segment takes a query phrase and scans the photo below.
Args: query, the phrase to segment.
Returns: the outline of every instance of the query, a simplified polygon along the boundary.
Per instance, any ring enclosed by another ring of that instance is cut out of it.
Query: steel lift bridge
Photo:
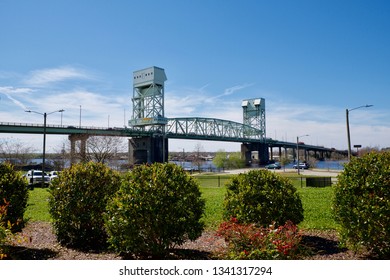
[[[129,142],[129,153],[130,163],[136,164],[150,162],[165,162],[168,157],[168,139],[171,138],[242,142],[241,151],[248,162],[251,160],[251,155],[253,151],[257,151],[259,155],[259,159],[264,162],[268,161],[268,148],[265,133],[266,129],[265,124],[265,100],[262,98],[245,100],[242,102],[243,114],[243,123],[219,119],[198,117],[176,118],[166,118],[164,110],[164,83],[167,79],[163,68],[155,67],[151,67],[133,72],[133,94],[132,103],[133,107],[132,118],[129,122],[130,129],[137,136],[131,138]]]
[[[247,163],[251,162],[253,152],[257,152],[260,165],[269,161],[269,147],[273,158],[272,149],[277,147],[281,156],[281,148],[297,150],[297,143],[286,142],[266,138],[265,111],[265,102],[263,98],[250,99],[242,101],[243,117],[243,123],[219,119],[198,117],[176,118],[166,118],[164,110],[164,83],[167,79],[163,68],[151,67],[133,72],[133,95],[132,100],[133,108],[132,117],[127,128],[110,128],[45,125],[18,123],[0,123],[0,133],[49,134],[68,135],[71,143],[71,156],[75,153],[75,142],[80,140],[80,153],[82,158],[86,151],[86,141],[91,135],[129,137],[129,163],[136,164],[168,161],[168,138],[225,141],[242,143],[241,152]],[[330,155],[334,150],[330,148],[302,144],[300,150],[305,150],[305,156],[309,151],[320,153],[319,158]]]

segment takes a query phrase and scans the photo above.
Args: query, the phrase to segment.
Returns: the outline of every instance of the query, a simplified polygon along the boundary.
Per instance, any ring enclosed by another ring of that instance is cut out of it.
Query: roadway
[[[269,138],[264,139],[259,139],[254,134],[248,138],[244,132],[243,128],[250,129],[246,126],[240,127],[238,123],[228,121],[213,119],[213,123],[211,119],[203,120],[198,120],[191,127],[189,124],[189,118],[185,120],[186,129],[183,129],[184,124],[180,123],[181,119],[168,119],[172,124],[166,129],[165,138],[194,139],[201,140],[222,141],[239,142],[243,143],[254,142],[258,143],[263,141],[271,147],[290,148],[296,149],[296,143],[280,141]],[[46,134],[68,135],[75,134],[84,134],[104,136],[135,137],[151,136],[154,134],[161,134],[161,132],[143,130],[138,128],[86,127],[51,125],[46,125]],[[44,128],[42,124],[0,122],[0,133],[40,134],[44,134]],[[300,144],[300,148],[308,151],[331,152],[337,152],[341,153],[345,151],[337,151],[331,148],[327,148],[319,146]],[[208,127],[199,128],[201,121]],[[211,134],[210,127],[214,128]],[[233,133],[236,129],[238,133]]]

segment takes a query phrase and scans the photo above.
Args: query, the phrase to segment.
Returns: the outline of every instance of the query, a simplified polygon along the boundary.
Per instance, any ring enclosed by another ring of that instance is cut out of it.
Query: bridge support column
[[[295,148],[293,148],[293,161],[296,162],[297,160],[297,149]]]
[[[286,147],[284,147],[284,155],[285,159],[288,159],[288,148]]]
[[[167,162],[168,158],[168,139],[162,136],[155,136],[153,137],[147,137],[133,138],[129,139],[129,146],[128,144],[129,152],[129,164],[133,165],[140,164],[159,162]]]
[[[85,134],[72,134],[68,136],[69,141],[70,140],[71,147],[70,156],[71,154],[70,161],[71,165],[75,163],[76,159],[76,142],[79,141],[80,141],[80,157],[81,161],[85,161],[86,159],[86,142],[89,137],[89,135]]]
[[[243,143],[241,146],[241,154],[243,159],[244,157],[246,165],[251,165],[249,164],[253,161],[252,156],[252,152],[257,151],[258,155],[259,165],[268,163],[269,159],[269,148],[267,144],[261,143]]]

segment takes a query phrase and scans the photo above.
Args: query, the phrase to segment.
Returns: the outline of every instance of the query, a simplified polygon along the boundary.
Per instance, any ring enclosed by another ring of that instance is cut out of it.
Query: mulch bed
[[[85,252],[68,248],[60,245],[57,241],[52,229],[52,225],[47,222],[29,222],[20,234],[16,235],[14,239],[7,248],[8,259],[31,260],[117,260],[125,259],[122,256],[108,251],[90,252]],[[337,234],[334,230],[322,231],[313,231],[303,232],[302,242],[310,250],[311,254],[305,259],[320,260],[348,260],[369,259],[366,255],[358,254],[346,249],[341,249],[338,245],[338,239]],[[226,242],[220,237],[216,236],[214,231],[206,231],[196,240],[191,242],[187,242],[173,251],[169,258],[176,259],[185,259],[200,260],[215,259],[217,254],[226,249]]]

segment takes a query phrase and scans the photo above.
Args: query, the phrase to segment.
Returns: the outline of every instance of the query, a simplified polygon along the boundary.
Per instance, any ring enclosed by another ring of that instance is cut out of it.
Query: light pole
[[[48,113],[42,113],[34,111],[28,110],[24,111],[30,113],[34,113],[45,116],[44,117],[44,121],[43,140],[43,147],[42,164],[42,189],[44,186],[44,181],[45,159],[46,141],[46,123],[47,115],[49,115],[58,112],[64,112],[64,110],[62,109],[60,110],[55,111]]]
[[[81,106],[80,104],[80,108],[79,119],[79,128],[81,128]]]
[[[372,105],[364,105],[351,109],[346,109],[346,123],[347,129],[348,147],[348,161],[352,160],[351,159],[352,154],[351,149],[350,129],[349,124],[349,113],[350,111],[362,108],[366,108],[374,106]]]
[[[307,135],[297,136],[297,170],[299,176],[300,173],[299,158],[299,138],[309,136],[308,134],[305,134]]]

